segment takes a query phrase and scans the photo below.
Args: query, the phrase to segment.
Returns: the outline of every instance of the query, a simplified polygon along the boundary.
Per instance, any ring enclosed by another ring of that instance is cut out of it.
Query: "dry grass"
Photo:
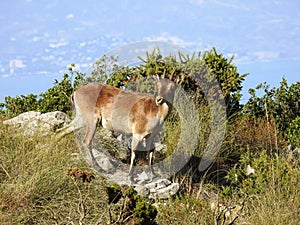
[[[74,182],[66,173],[68,169],[75,167],[89,170],[85,163],[81,158],[75,142],[72,138],[61,140],[59,143],[49,137],[40,137],[37,135],[31,138],[25,137],[21,134],[15,133],[2,125],[2,121],[0,121],[0,154],[1,158],[0,165],[0,224],[59,224],[76,223],[80,220],[81,214],[79,207],[80,201],[79,195],[80,191],[87,207],[84,220],[88,224],[99,217],[99,208],[106,208],[107,206],[103,179],[99,177],[90,183],[78,181]]]
[[[299,201],[300,201],[299,194],[294,192],[290,195],[283,198],[280,193],[276,193],[280,195],[279,196],[273,193],[268,193],[252,196],[248,203],[247,209],[248,209],[247,217],[246,217],[249,224],[257,225],[264,224],[276,225],[279,224],[300,224],[300,217],[299,206],[300,208]]]
[[[187,196],[184,198],[178,198],[162,204],[160,206],[159,212],[157,220],[158,224],[164,225],[177,224],[179,225],[184,224],[199,224],[203,225],[208,224],[214,224],[214,213],[210,208],[209,203],[205,200],[201,199],[201,201],[194,196]]]
[[[37,135],[31,138],[27,138],[4,127],[0,118],[0,224],[6,225],[15,224],[107,224],[109,220],[107,193],[105,187],[108,183],[100,176],[94,173],[95,177],[91,182],[84,182],[71,176],[70,169],[75,168],[90,173],[90,169],[84,161],[81,156],[74,139],[70,136],[63,139],[58,142],[50,137],[41,137]],[[249,195],[242,213],[236,221],[239,224],[300,224],[300,191],[299,187],[300,179],[299,168],[290,168],[294,173],[286,173],[288,177],[279,182],[277,178],[273,179],[277,172],[275,164],[273,172],[274,176],[264,178],[268,181],[268,189]],[[217,220],[217,212],[211,210],[211,199],[206,199],[201,195],[197,195],[197,191],[189,191],[185,189],[177,198],[158,204],[157,224],[223,224],[222,220]],[[245,138],[255,142],[255,138],[262,140],[260,145],[268,145],[269,139],[260,134],[264,126],[260,125],[256,132],[258,136],[254,137],[248,133],[256,127],[237,133],[240,141],[244,131]],[[225,200],[228,203],[233,201],[238,202],[244,199],[234,194]],[[197,187],[199,189],[203,183],[199,184],[192,183],[190,179],[186,185],[190,189]],[[212,183],[215,194],[219,184]],[[210,189],[202,189],[209,193]],[[247,128],[246,121],[244,127],[239,129]],[[205,179],[205,183],[210,182]]]

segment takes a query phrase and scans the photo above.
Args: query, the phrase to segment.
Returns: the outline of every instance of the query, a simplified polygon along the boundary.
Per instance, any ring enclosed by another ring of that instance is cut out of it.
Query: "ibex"
[[[158,134],[162,127],[165,120],[171,111],[175,90],[175,83],[168,79],[162,78],[158,78],[157,86],[158,88],[158,95],[156,96],[144,93],[126,91],[115,87],[99,83],[90,83],[80,88],[73,93],[72,100],[76,111],[76,115],[73,121],[68,125],[58,130],[62,136],[71,132],[75,129],[82,127],[78,123],[82,118],[86,129],[83,143],[88,149],[95,134],[97,125],[101,124],[105,129],[126,135],[132,135],[131,158],[129,172],[130,179],[132,179],[133,171],[133,166],[136,154],[137,147],[144,139],[146,144],[146,151],[149,151],[149,166],[152,180],[153,174],[152,164],[153,150],[150,149],[153,138]]]

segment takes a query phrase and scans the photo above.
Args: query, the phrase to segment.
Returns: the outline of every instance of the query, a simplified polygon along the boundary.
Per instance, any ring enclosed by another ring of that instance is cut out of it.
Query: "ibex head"
[[[173,71],[170,77],[170,79],[165,78],[166,69],[164,72],[162,76],[162,78],[160,78],[157,76],[158,83],[157,84],[158,90],[158,94],[156,97],[156,104],[159,105],[163,104],[165,102],[168,104],[172,104],[173,102],[175,91],[176,86],[174,82],[171,80],[175,71]]]

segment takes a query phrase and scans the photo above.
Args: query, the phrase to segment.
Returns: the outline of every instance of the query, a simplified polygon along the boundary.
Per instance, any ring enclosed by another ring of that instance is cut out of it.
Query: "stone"
[[[157,180],[157,181],[146,184],[145,187],[149,188],[150,192],[154,192],[159,189],[164,188],[171,184],[171,181],[170,181],[166,179],[161,179]]]
[[[150,194],[150,190],[146,187],[142,185],[137,185],[139,186],[135,186],[135,188],[134,188],[140,196],[144,197],[148,197]]]
[[[250,175],[255,173],[255,169],[253,168],[248,164],[246,168],[246,175],[249,176],[250,176]]]
[[[147,198],[156,200],[158,199],[163,200],[168,199],[177,194],[180,189],[180,187],[179,183],[172,183],[170,180],[166,179],[159,179],[159,180],[143,185],[137,185],[136,184],[135,189],[138,193],[140,195]]]
[[[103,152],[98,151],[94,149],[92,149],[92,152],[94,157],[98,164],[101,168],[103,170],[110,173],[115,170],[116,166],[113,160],[109,155],[107,155]]]
[[[150,194],[149,198],[160,199],[168,199],[177,194],[180,188],[180,187],[179,183],[172,183],[166,187],[159,189],[158,189]]]
[[[41,115],[41,113],[39,112],[30,111],[21,114],[13,118],[3,121],[3,124],[6,125],[13,126],[17,128],[24,127],[25,124],[37,117]]]
[[[155,147],[155,151],[160,152],[166,153],[167,151],[167,146],[164,144],[158,143],[160,142],[155,142],[154,145]]]
[[[146,183],[145,182],[150,180],[150,179],[146,172],[144,170],[140,175],[139,173],[137,178],[138,184]]]
[[[26,136],[32,136],[37,133],[45,136],[54,133],[54,132],[57,128],[65,126],[70,121],[68,117],[65,113],[58,111],[46,113],[43,114],[39,112],[29,111],[31,112],[26,112],[19,115],[11,119],[4,121],[3,122],[4,125],[7,125],[11,127],[16,130],[21,131]]]

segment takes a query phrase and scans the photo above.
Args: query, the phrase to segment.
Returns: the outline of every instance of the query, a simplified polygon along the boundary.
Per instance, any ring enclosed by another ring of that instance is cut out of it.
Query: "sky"
[[[239,74],[249,73],[243,84],[243,101],[248,100],[247,90],[262,82],[268,82],[271,87],[278,86],[283,76],[287,79],[289,84],[299,81],[300,61],[300,0],[254,0],[250,1],[228,0],[167,0],[163,1],[153,0],[149,1],[129,0],[112,1],[108,0],[87,0],[83,1],[65,0],[2,0],[0,4],[0,102],[4,101],[4,96],[26,95],[30,93],[38,94],[45,91],[53,85],[54,79],[60,79],[70,64],[75,63],[81,72],[86,72],[92,63],[107,52],[124,45],[137,42],[150,41],[159,41],[174,44],[193,52],[209,50],[214,47],[226,57],[235,56],[233,63],[237,65]]]

